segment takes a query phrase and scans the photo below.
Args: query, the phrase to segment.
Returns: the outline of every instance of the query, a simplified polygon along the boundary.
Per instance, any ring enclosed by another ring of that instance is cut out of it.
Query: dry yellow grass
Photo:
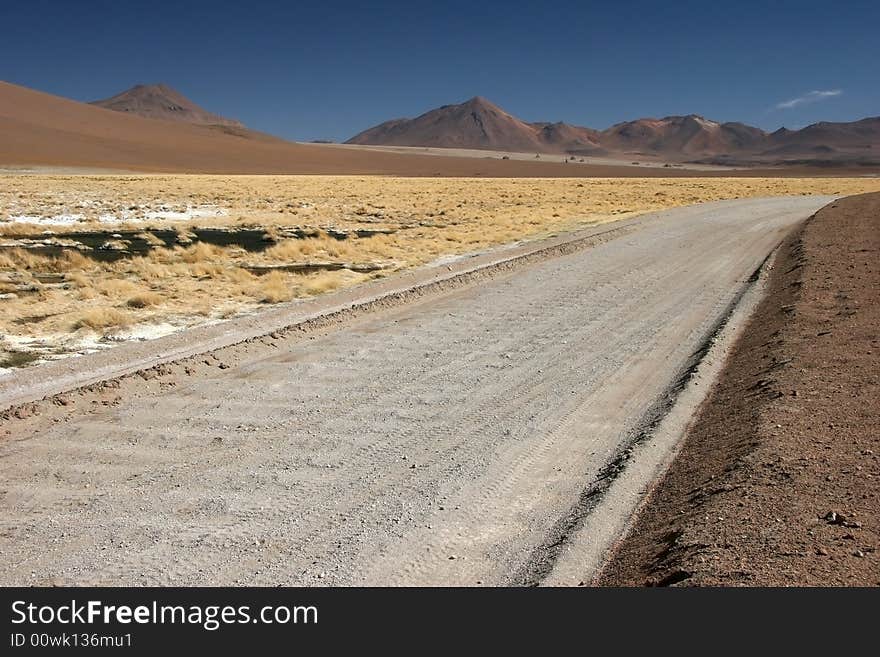
[[[78,315],[71,324],[71,329],[88,328],[98,330],[110,328],[115,328],[127,325],[131,318],[125,313],[112,307],[93,307],[78,313]]]
[[[345,277],[340,271],[335,272],[330,272],[322,273],[309,277],[302,283],[301,288],[307,295],[313,296],[328,292],[336,289],[345,284]]]
[[[292,226],[389,227],[421,223],[446,225],[468,233],[476,220],[484,227],[562,224],[588,216],[620,215],[629,211],[648,211],[696,202],[750,196],[820,193],[845,194],[880,189],[880,180],[867,178],[776,178],[562,179],[451,179],[303,176],[31,176],[10,175],[0,178],[0,233],[10,235],[34,232],[34,225],[3,222],[10,217],[82,217],[81,221],[51,228],[59,232],[82,229],[167,227],[184,232],[195,226]],[[125,220],[120,224],[98,223],[112,217]],[[189,220],[179,220],[187,213],[199,215]]]
[[[51,336],[82,328],[101,333],[124,325],[163,321],[185,326],[212,318],[223,318],[270,303],[319,294],[370,278],[347,270],[305,275],[277,271],[258,277],[247,271],[246,266],[327,262],[382,263],[392,270],[424,264],[442,256],[460,254],[526,238],[533,238],[642,213],[699,202],[748,197],[813,194],[849,194],[880,190],[880,179],[860,178],[476,179],[298,176],[82,176],[0,175],[0,243],[16,236],[40,236],[49,229],[62,239],[65,233],[82,230],[122,231],[138,231],[154,247],[148,256],[101,263],[73,250],[52,259],[21,249],[0,248],[0,291],[19,295],[1,300],[0,333],[16,338]],[[260,228],[276,238],[276,243],[260,253],[192,241],[198,227]],[[167,249],[162,241],[144,231],[152,227],[177,231],[179,245]],[[394,231],[340,240],[328,234],[328,230]],[[295,228],[310,236],[304,239],[284,238],[284,230]],[[67,223],[21,223],[14,220],[22,216]],[[60,274],[64,284],[45,285],[45,274]]]
[[[163,302],[164,298],[162,295],[151,291],[140,291],[128,298],[126,305],[133,308],[146,308],[159,305]]]
[[[274,271],[260,278],[259,291],[260,301],[266,303],[277,303],[290,300],[294,296],[290,281],[282,272]]]

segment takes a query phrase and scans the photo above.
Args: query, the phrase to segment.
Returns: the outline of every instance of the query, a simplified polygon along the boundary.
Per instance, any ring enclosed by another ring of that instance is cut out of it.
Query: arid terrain
[[[353,139],[356,144],[377,144],[381,147],[340,148],[337,144],[295,143],[245,127],[232,120],[212,114],[165,85],[138,86],[97,104],[83,103],[0,81],[0,170],[19,171],[167,172],[172,173],[377,175],[447,177],[661,177],[698,175],[774,176],[877,175],[880,165],[872,155],[880,145],[880,119],[869,119],[847,124],[817,124],[800,131],[782,131],[762,138],[772,140],[755,151],[732,151],[736,157],[725,159],[727,145],[736,144],[750,129],[739,124],[718,124],[694,116],[634,121],[604,131],[607,147],[586,146],[597,132],[558,123],[527,124],[480,98],[474,105],[443,107],[437,125],[429,125],[427,136],[419,129],[408,139]],[[442,158],[412,150],[399,150],[399,144],[441,146],[447,151]],[[481,156],[461,156],[460,150],[490,149]],[[533,154],[528,158],[512,155],[524,150]],[[660,168],[642,166],[642,162],[660,163]],[[541,157],[543,151],[566,157]],[[782,148],[764,157],[762,151]]]
[[[739,122],[718,122],[695,114],[657,118],[645,118],[621,122],[601,131],[560,122],[525,122],[484,98],[476,97],[459,104],[442,106],[412,119],[393,119],[359,133],[348,140],[347,144],[407,147],[419,147],[564,154],[569,162],[580,162],[591,157],[635,158],[671,162],[690,162],[744,166],[801,165],[828,167],[855,165],[877,168],[880,164],[880,117],[870,117],[851,122],[819,122],[794,131],[783,127],[771,133]]]
[[[604,570],[600,582],[610,585],[880,586],[880,494],[880,437],[877,432],[880,403],[880,268],[880,194],[845,198],[823,209],[785,241],[776,263],[764,298],[744,330],[710,396],[696,416],[674,465],[651,493],[630,532]]]
[[[503,161],[499,159],[446,158],[367,151],[340,152],[320,145],[292,143],[254,131],[184,122],[149,118],[133,113],[116,111],[48,94],[0,81],[0,166],[8,170],[83,169],[115,171],[245,174],[349,174],[415,176],[528,176],[535,177],[610,175],[624,175],[633,167],[613,166],[584,166],[575,171],[560,163]]]
[[[414,153],[405,154],[369,149],[342,150],[327,145],[294,143],[258,132],[233,126],[151,118],[135,112],[117,111],[52,95],[0,81],[0,168],[7,170],[72,170],[238,174],[329,174],[470,177],[559,177],[675,175],[684,174],[674,169],[652,172],[632,166],[579,164],[575,167],[559,162],[532,160],[503,160],[501,156],[480,158],[451,156],[440,158]]]
[[[0,584],[281,585],[878,584],[877,550],[877,226],[880,192],[880,117],[766,132],[741,123],[721,123],[695,115],[628,120],[600,131],[561,122],[526,122],[482,98],[383,123],[342,144],[288,142],[201,107],[167,85],[138,85],[105,100],[82,103],[0,81],[0,500]],[[780,102],[780,108],[843,94],[830,89]]]
[[[366,284],[360,289],[196,331],[24,370],[0,383],[3,399],[33,395],[0,418],[0,470],[5,513],[0,523],[0,581],[4,584],[264,584],[431,584],[488,585],[579,584],[630,507],[613,483],[632,472],[644,487],[675,442],[648,439],[708,343],[718,338],[732,308],[754,293],[763,261],[791,229],[831,199],[826,195],[714,202],[633,218],[474,259]]]
[[[4,311],[0,320],[0,368],[112,346],[126,340],[147,338],[257,310],[262,306],[304,298],[403,270],[503,245],[668,208],[720,199],[815,194],[842,195],[880,189],[878,179],[600,179],[492,180],[331,177],[165,176],[5,176],[0,177],[0,299]]]

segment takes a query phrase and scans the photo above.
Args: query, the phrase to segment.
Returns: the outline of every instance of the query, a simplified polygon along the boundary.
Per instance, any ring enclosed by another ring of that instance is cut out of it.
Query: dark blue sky
[[[880,114],[880,1],[716,1],[524,2],[350,2],[170,2],[3,0],[0,4],[0,79],[80,100],[108,97],[138,82],[166,82],[209,110],[241,120],[252,127],[293,139],[342,139],[390,117],[414,116],[433,107],[483,95],[525,120],[560,120],[597,128],[638,117],[696,113],[721,121],[739,120],[768,129],[800,126],[819,120],[850,120]],[[783,108],[776,105],[801,98],[806,99]]]

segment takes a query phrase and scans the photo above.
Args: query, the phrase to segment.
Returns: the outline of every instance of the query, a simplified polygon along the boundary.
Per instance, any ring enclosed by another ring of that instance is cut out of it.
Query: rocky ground
[[[605,567],[599,581],[606,585],[735,585],[880,586],[880,505],[877,482],[880,477],[880,376],[880,194],[866,194],[839,200],[820,211],[785,242],[777,258],[766,296],[730,356],[727,367],[694,422],[677,459],[652,494],[630,532]]]

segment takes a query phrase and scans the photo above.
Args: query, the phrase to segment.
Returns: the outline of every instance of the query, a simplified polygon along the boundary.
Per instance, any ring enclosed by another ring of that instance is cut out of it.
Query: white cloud
[[[817,90],[811,91],[803,95],[777,104],[774,109],[790,109],[805,104],[809,104],[821,101],[833,97],[841,95],[843,92],[839,89],[833,90]]]

